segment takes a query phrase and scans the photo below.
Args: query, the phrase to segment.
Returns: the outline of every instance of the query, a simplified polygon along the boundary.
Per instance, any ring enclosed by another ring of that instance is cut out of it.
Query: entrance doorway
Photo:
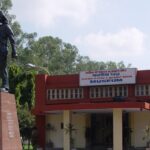
[[[90,139],[88,135],[87,141],[87,144],[89,148],[89,144],[92,150],[99,150],[97,149],[106,150],[108,148],[112,148],[113,146],[113,114],[111,113],[94,113],[92,114],[91,115],[91,126],[90,131],[88,128],[88,134],[90,137]],[[131,136],[131,132],[129,124],[129,113],[123,113],[123,147],[128,147],[130,146]]]
[[[113,128],[112,113],[107,113],[109,114],[92,114],[91,117],[91,128],[92,132],[91,137],[92,135],[91,141],[92,139],[91,144],[91,146],[94,147],[98,147],[102,149],[104,146],[104,148],[107,147],[112,147],[113,143]]]

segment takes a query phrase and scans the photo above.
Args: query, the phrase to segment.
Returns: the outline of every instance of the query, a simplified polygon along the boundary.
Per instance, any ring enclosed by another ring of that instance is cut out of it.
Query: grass
[[[28,144],[24,144],[23,146],[23,150],[29,150],[33,150],[33,148],[31,144],[29,147],[29,149],[28,148]]]

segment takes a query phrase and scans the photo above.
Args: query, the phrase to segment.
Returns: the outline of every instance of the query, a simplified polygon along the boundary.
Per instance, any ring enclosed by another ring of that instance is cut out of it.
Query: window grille
[[[90,87],[90,98],[104,98],[118,96],[128,96],[128,86],[100,86],[98,87]]]
[[[135,96],[150,96],[150,85],[136,85],[135,88]]]
[[[63,99],[61,100],[68,99],[79,99],[83,98],[83,88],[67,88],[63,89],[48,89],[47,92],[47,99],[50,100],[59,100]]]

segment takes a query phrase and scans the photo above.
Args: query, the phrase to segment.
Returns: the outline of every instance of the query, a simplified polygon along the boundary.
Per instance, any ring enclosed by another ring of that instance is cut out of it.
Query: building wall
[[[130,117],[131,121],[130,119],[131,124],[131,128],[133,131],[131,135],[131,144],[136,147],[142,147],[146,146],[146,141],[145,141],[142,139],[144,135],[144,130],[146,126],[146,125],[150,124],[150,112],[132,112],[131,114],[130,112]]]
[[[73,75],[63,75],[57,76],[37,75],[36,78],[36,100],[35,107],[33,111],[37,118],[37,124],[38,130],[42,136],[40,136],[39,141],[40,146],[44,147],[45,143],[45,131],[46,133],[46,142],[52,141],[54,143],[54,147],[63,147],[63,129],[61,129],[61,123],[63,123],[63,116],[61,113],[57,114],[53,114],[49,115],[45,113],[50,111],[77,110],[85,109],[89,110],[100,109],[107,109],[120,108],[124,109],[133,108],[137,108],[150,109],[150,102],[149,98],[150,94],[150,70],[143,71],[137,71],[136,84],[126,85],[127,89],[127,93],[121,96],[125,96],[125,101],[119,102],[114,99],[115,94],[112,91],[111,87],[104,87],[105,92],[101,92],[109,96],[101,97],[96,95],[96,90],[98,86],[94,87],[88,86],[80,87],[79,80],[79,74]],[[143,129],[145,128],[146,124],[150,123],[150,114],[145,112],[135,112],[131,114],[131,128],[133,129],[132,138],[132,145],[139,147],[144,146],[146,142],[142,140],[143,134]],[[85,139],[85,131],[86,125],[90,126],[90,120],[88,123],[87,115],[80,113],[76,113],[78,114],[73,114],[72,122],[74,126],[77,130],[73,135],[75,139],[75,145],[78,147],[85,147],[86,144]],[[78,97],[74,96],[67,97],[60,99],[59,95],[57,99],[51,99],[51,95],[48,96],[49,91],[56,89],[60,94],[62,90],[66,93],[71,91],[72,88],[74,92],[75,90],[80,88],[84,88],[81,91],[82,95]],[[49,122],[55,130],[45,130],[45,127]],[[94,98],[92,95],[92,91],[90,94],[90,88],[94,88]],[[119,87],[122,85],[114,85],[114,87]],[[109,94],[106,94],[107,89],[109,89]],[[41,125],[43,125],[41,130]],[[68,88],[70,91],[68,92]],[[100,90],[101,88],[97,89]],[[145,89],[145,91],[142,90]],[[115,92],[118,93],[120,92]],[[45,119],[46,115],[46,120]]]
[[[84,114],[80,114],[81,113],[77,114],[74,114],[72,118],[72,122],[74,126],[74,127],[76,130],[73,134],[73,138],[76,140],[74,140],[75,142],[75,147],[81,148],[85,148],[85,142],[86,144],[85,137],[86,122],[86,115]]]
[[[46,142],[52,141],[54,145],[54,147],[60,148],[63,147],[63,130],[61,128],[61,123],[63,119],[63,118],[62,114],[53,114],[49,115],[46,115],[46,124],[49,124],[47,123],[51,124],[51,126],[55,129],[53,130],[46,130]]]
[[[63,147],[63,129],[61,129],[61,124],[63,121],[63,115],[61,114],[48,114],[50,115],[46,115],[46,124],[51,124],[51,126],[55,129],[53,130],[46,130],[46,142],[52,141],[54,145],[54,147],[60,148]],[[74,141],[75,147],[81,148],[85,148],[85,136],[86,120],[86,115],[84,114],[73,114],[72,116],[72,120],[73,128],[76,129],[76,130],[72,132],[72,134]]]

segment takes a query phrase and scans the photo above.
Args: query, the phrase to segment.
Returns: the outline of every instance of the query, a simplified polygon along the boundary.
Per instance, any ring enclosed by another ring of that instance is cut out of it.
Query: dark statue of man
[[[8,40],[9,40],[11,45],[12,51],[12,58],[16,58],[17,56],[16,51],[16,47],[14,37],[14,35],[9,25],[8,26],[8,21],[6,17],[5,16],[1,10],[0,13],[0,77],[2,80],[2,87],[1,85],[0,91],[7,92],[9,91],[9,84],[7,68],[7,56],[8,52],[7,48],[8,44]]]

